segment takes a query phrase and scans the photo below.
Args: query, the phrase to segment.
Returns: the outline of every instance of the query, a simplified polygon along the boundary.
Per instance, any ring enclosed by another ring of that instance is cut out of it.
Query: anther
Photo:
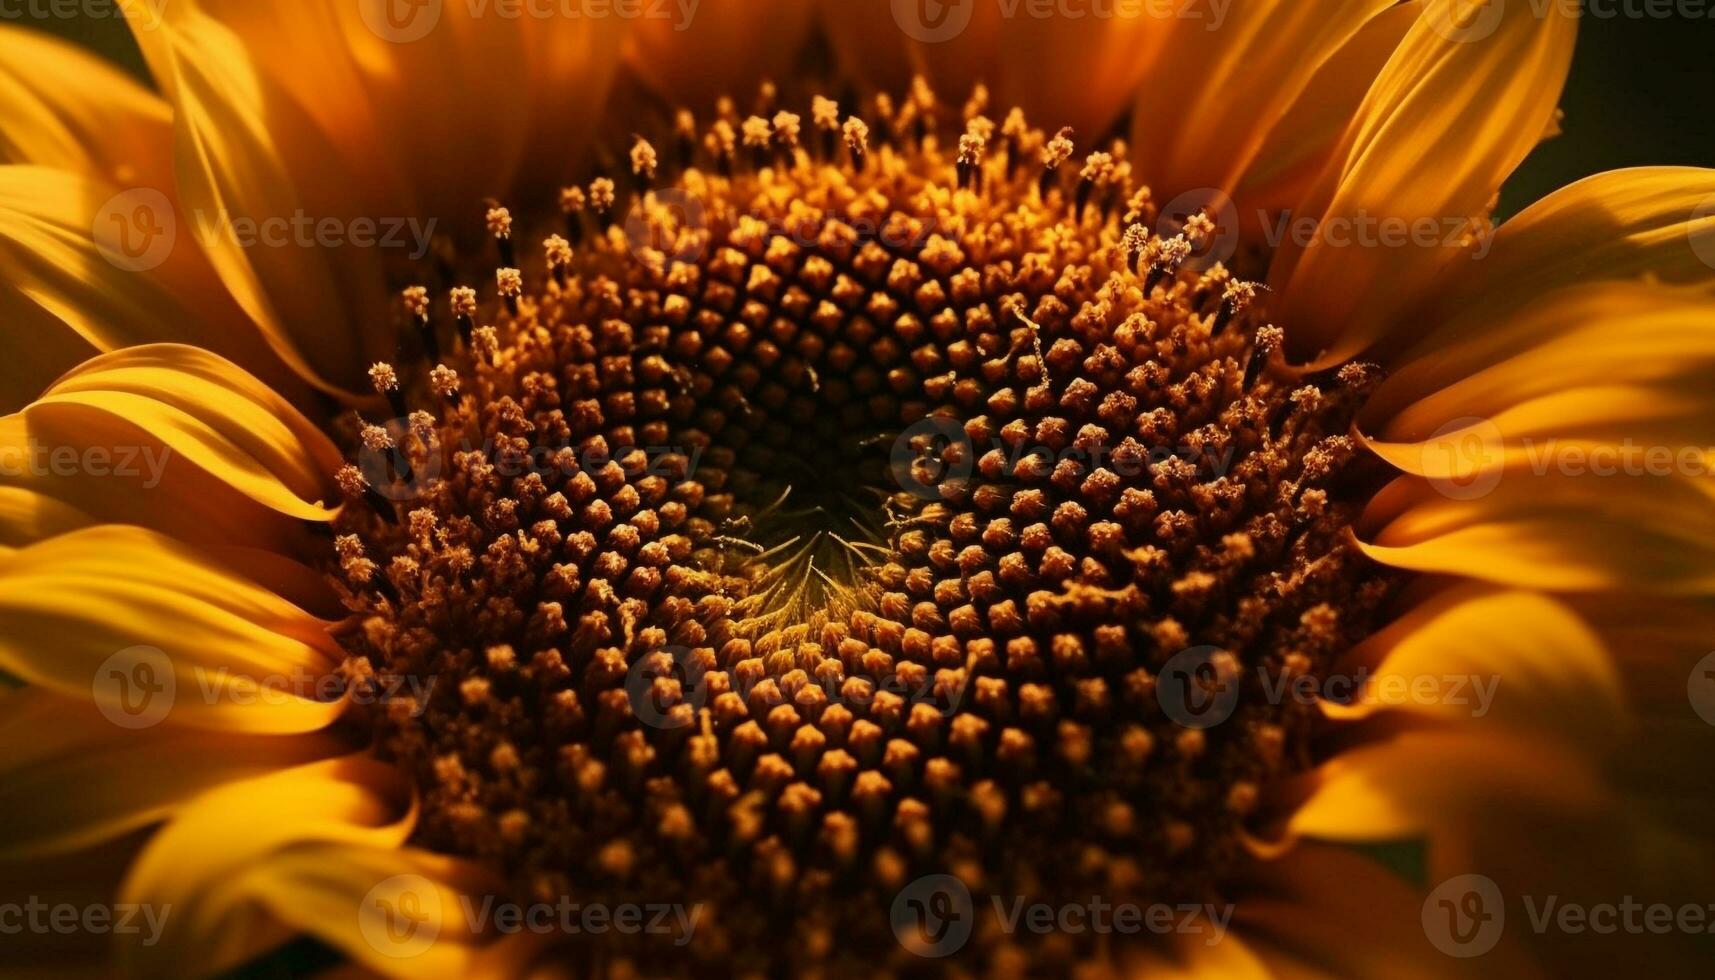
[[[1105,152],[1093,152],[1086,158],[1086,162],[1081,171],[1079,184],[1075,193],[1074,217],[1081,221],[1086,206],[1097,186],[1106,181],[1113,171],[1114,163],[1112,155]]]
[[[430,373],[429,382],[432,389],[449,403],[456,404],[460,398],[460,379],[457,371],[444,364],[437,364]]]
[[[772,118],[773,134],[776,145],[783,150],[789,163],[799,143],[802,123],[800,115],[783,110],[776,113]]]
[[[550,235],[543,243],[547,266],[554,281],[563,288],[567,285],[568,270],[573,258],[573,249],[566,239],[558,235]]]
[[[336,485],[344,496],[349,500],[361,500],[371,508],[377,516],[390,524],[398,524],[398,516],[391,502],[376,491],[356,465],[344,464],[337,470],[334,477]]]
[[[1151,242],[1146,250],[1145,259],[1148,271],[1144,286],[1145,295],[1151,294],[1157,286],[1176,272],[1180,266],[1191,254],[1191,244],[1182,236],[1175,236],[1168,240],[1157,239]]]
[[[603,227],[611,222],[613,209],[615,202],[615,186],[613,181],[606,177],[598,177],[591,181],[588,196],[589,205]]]
[[[453,288],[450,293],[452,308],[455,315],[458,331],[462,339],[468,344],[474,325],[474,319],[477,313],[477,295],[474,289],[462,286]]]
[[[960,138],[956,167],[959,185],[977,191],[980,177],[982,157],[987,141],[985,136],[975,132],[968,132]]]
[[[868,140],[869,128],[862,120],[855,117],[846,120],[843,129],[844,138],[851,155],[853,170],[860,172],[864,170]]]
[[[1038,194],[1045,199],[1052,186],[1060,166],[1070,158],[1075,148],[1070,137],[1072,133],[1071,127],[1063,127],[1044,147],[1041,155],[1043,170],[1038,182]]]
[[[1258,286],[1253,283],[1236,280],[1229,283],[1223,293],[1221,305],[1211,329],[1211,336],[1219,336],[1234,317],[1244,312],[1254,301]]]
[[[1258,330],[1254,343],[1254,348],[1249,362],[1246,367],[1241,388],[1248,393],[1272,356],[1281,348],[1284,337],[1283,330],[1273,325],[1266,325]]]
[[[496,270],[496,278],[498,291],[504,302],[508,311],[515,318],[519,312],[519,298],[522,292],[523,282],[520,270],[513,268],[501,268]]]
[[[513,220],[508,208],[492,205],[486,213],[486,222],[488,230],[496,242],[501,266],[512,266],[516,264],[512,239],[512,228]]]
[[[396,418],[405,417],[408,412],[397,373],[393,366],[384,362],[377,362],[368,370],[368,375],[375,390],[386,398]]]
[[[439,359],[439,347],[429,315],[429,297],[427,289],[422,286],[410,286],[403,290],[402,296],[408,313],[411,317],[420,340],[428,357],[431,361]]]
[[[586,195],[581,188],[573,186],[561,189],[559,200],[559,205],[564,217],[567,238],[578,241],[582,236],[582,216],[586,206]]]
[[[821,135],[821,154],[824,159],[831,159],[834,154],[839,135],[840,124],[838,103],[819,95],[812,98],[812,123]]]
[[[652,187],[658,168],[659,161],[657,153],[651,142],[637,134],[630,152],[630,161],[638,192],[645,193]]]

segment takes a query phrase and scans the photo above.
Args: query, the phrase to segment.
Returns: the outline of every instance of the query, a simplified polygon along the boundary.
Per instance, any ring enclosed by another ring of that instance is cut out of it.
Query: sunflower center
[[[422,795],[421,844],[490,861],[533,896],[705,904],[695,948],[622,951],[765,965],[827,953],[903,955],[888,926],[898,890],[924,874],[955,873],[975,892],[1064,901],[1200,902],[1219,894],[1274,784],[1306,765],[1315,704],[1278,696],[1291,678],[1318,675],[1368,630],[1391,585],[1353,547],[1348,529],[1364,481],[1347,430],[1375,372],[1362,364],[1304,377],[1282,364],[1256,288],[1223,264],[1198,261],[1216,231],[1204,215],[1161,216],[1115,144],[1074,163],[1071,139],[966,107],[963,132],[948,139],[935,101],[922,91],[857,118],[818,98],[807,121],[785,111],[696,129],[684,115],[671,137],[631,148],[629,173],[564,193],[565,227],[546,241],[545,272],[517,273],[509,214],[489,214],[501,250],[496,303],[459,288],[442,322],[420,289],[406,292],[435,369],[373,372],[399,419],[355,427],[336,570],[354,614],[343,634],[355,667],[424,679],[430,695],[375,712],[378,748],[416,776]],[[999,936],[983,955],[1063,956],[1065,949]]]

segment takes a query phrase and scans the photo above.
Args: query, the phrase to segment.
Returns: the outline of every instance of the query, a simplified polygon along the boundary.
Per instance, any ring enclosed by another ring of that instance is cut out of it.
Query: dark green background
[[[1598,15],[1645,8],[1645,0],[1588,0],[1572,72],[1562,101],[1565,134],[1542,145],[1517,173],[1503,195],[1502,214],[1511,213],[1553,189],[1587,175],[1619,167],[1653,164],[1715,165],[1715,16],[1657,19]],[[141,60],[123,23],[115,18],[44,21],[36,26],[85,43],[142,74]],[[1681,10],[1715,13],[1715,0],[1676,0]]]

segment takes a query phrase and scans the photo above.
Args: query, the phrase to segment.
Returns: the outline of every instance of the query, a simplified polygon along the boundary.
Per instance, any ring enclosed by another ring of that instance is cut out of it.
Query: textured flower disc
[[[1109,955],[1102,936],[999,936],[982,895],[1025,895],[1049,902],[1188,902],[1220,898],[1278,781],[1306,768],[1316,705],[1268,692],[1321,670],[1370,629],[1393,584],[1357,552],[1348,526],[1370,486],[1348,430],[1376,372],[1363,364],[1305,377],[1284,364],[1261,290],[1206,256],[1217,231],[1205,215],[1168,216],[1131,180],[1121,144],[1075,161],[1069,137],[984,118],[980,98],[960,118],[920,90],[897,104],[880,98],[860,121],[819,98],[810,113],[725,118],[632,147],[629,172],[564,192],[566,230],[523,257],[504,209],[490,212],[502,268],[482,294],[456,287],[444,315],[421,288],[405,295],[429,356],[420,368],[379,365],[371,374],[401,419],[355,431],[337,550],[353,669],[434,680],[427,703],[395,702],[375,715],[377,745],[415,776],[421,795],[420,844],[492,863],[529,899],[704,903],[695,942],[683,949],[614,935],[580,937],[577,954],[657,968],[703,961],[763,969],[834,959],[860,970],[906,954],[888,926],[893,898],[919,875],[954,873],[978,896],[980,957],[991,966]]]

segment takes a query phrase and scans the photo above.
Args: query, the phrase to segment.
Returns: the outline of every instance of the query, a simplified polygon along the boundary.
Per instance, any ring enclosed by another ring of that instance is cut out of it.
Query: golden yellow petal
[[[310,521],[326,521],[332,512],[320,502],[332,498],[331,475],[343,460],[327,436],[269,388],[224,359],[201,349],[176,345],[152,345],[125,349],[94,359],[65,376],[22,413],[28,422],[49,424],[69,413],[85,420],[91,431],[134,430],[172,451],[166,466],[194,464],[239,492],[284,514]],[[115,438],[111,445],[136,445],[138,441]]]
[[[0,698],[0,812],[6,813],[6,836],[0,844],[0,861],[15,861],[83,849],[162,820],[204,790],[334,755],[341,750],[338,741],[324,735],[268,736],[208,732],[168,725],[141,730],[118,726],[86,701],[75,701],[40,689],[23,689]]]
[[[1447,488],[1462,486],[1461,480],[1430,481],[1404,476],[1375,497],[1363,518],[1367,526],[1377,528],[1360,547],[1377,562],[1420,572],[1458,575],[1503,585],[1557,592],[1628,591],[1674,595],[1705,595],[1715,590],[1715,529],[1709,517],[1715,504],[1715,488],[1684,480],[1641,478],[1591,479],[1561,475],[1514,475],[1491,487],[1475,483],[1482,496],[1448,495]]]
[[[153,977],[208,975],[231,969],[291,935],[257,900],[250,876],[266,868],[268,861],[291,848],[319,844],[392,851],[401,846],[415,823],[407,792],[394,768],[361,755],[310,764],[223,786],[198,798],[157,833],[132,865],[120,893],[120,901],[172,908],[158,943],[126,943],[120,951],[128,972]]]
[[[549,946],[553,937],[525,932],[502,936],[491,921],[479,921],[485,897],[503,895],[503,884],[474,863],[411,848],[386,848],[347,844],[310,844],[288,848],[248,868],[233,887],[285,925],[319,938],[376,974],[405,978],[426,976],[521,977],[532,960]]]
[[[1295,208],[1326,164],[1378,75],[1423,9],[1425,0],[1411,0],[1394,6],[1370,19],[1322,64],[1282,118],[1273,125],[1233,193],[1242,219],[1248,222],[1257,211],[1271,215]]]
[[[297,103],[283,97],[257,69],[237,36],[187,3],[167,7],[168,17],[159,28],[135,32],[174,107],[178,190],[188,226],[182,231],[204,250],[225,285],[284,361],[309,381],[329,391],[359,391],[366,366],[391,355],[390,304],[380,247],[330,247],[315,229],[329,221],[355,235],[359,220],[378,222],[394,212],[375,210],[388,196],[376,190],[376,178],[341,165],[340,153]]]
[[[1596,808],[1607,799],[1606,790],[1589,761],[1555,741],[1527,739],[1520,736],[1498,737],[1494,730],[1474,730],[1467,727],[1406,731],[1379,742],[1339,753],[1305,779],[1306,797],[1287,822],[1288,835],[1349,842],[1373,842],[1429,837],[1434,841],[1457,835],[1487,807],[1504,798],[1524,799],[1546,812]]]
[[[1569,66],[1577,19],[1559,6],[1539,16],[1531,7],[1486,0],[1432,0],[1387,64],[1332,159],[1294,217],[1313,221],[1314,235],[1287,235],[1275,256],[1268,280],[1279,298],[1273,312],[1286,330],[1295,359],[1334,364],[1366,349],[1394,325],[1399,314],[1421,302],[1427,288],[1451,262],[1471,261],[1472,247],[1459,242],[1481,231],[1492,199],[1505,178],[1544,133]]]
[[[1518,944],[1503,942],[1478,960],[1455,960],[1429,942],[1422,923],[1423,895],[1401,878],[1369,859],[1342,848],[1305,843],[1281,861],[1259,864],[1253,885],[1258,894],[1236,905],[1235,926],[1266,959],[1272,975],[1280,978],[1403,977],[1415,978],[1492,976],[1514,978],[1535,975]]]
[[[338,151],[325,159],[284,146],[308,199],[324,184],[353,183],[364,215],[436,218],[435,230],[446,233],[481,232],[482,199],[527,191],[550,196],[588,150],[633,21],[615,9],[569,19],[542,7],[459,3],[399,5],[382,0],[310,0],[285,6],[234,0],[177,0],[164,7],[166,31],[147,31],[132,21],[152,68],[175,106],[188,98],[174,78],[172,47],[156,35],[174,34],[192,44],[197,58],[240,56],[248,62],[265,97],[268,131],[298,133]],[[316,51],[315,71],[304,70],[304,51]]]
[[[315,681],[331,673],[341,657],[321,620],[182,543],[137,527],[105,525],[70,532],[13,552],[0,573],[0,669],[70,698],[92,699],[114,723],[142,729],[163,722],[242,732],[287,733],[325,728],[344,708],[340,700],[320,702]]]
[[[1624,730],[1626,718],[1620,679],[1610,656],[1595,632],[1560,602],[1538,593],[1466,582],[1438,591],[1348,652],[1333,668],[1332,676],[1364,678],[1367,688],[1349,705],[1327,705],[1328,714],[1337,718],[1362,718],[1387,710],[1440,718],[1452,724],[1502,725],[1594,746],[1609,746]]]
[[[165,340],[191,343],[221,352],[274,379],[281,374],[266,345],[222,289],[185,228],[170,197],[148,188],[122,189],[95,176],[37,166],[0,166],[0,259],[4,259],[5,283],[0,286],[0,315],[38,343],[12,345],[18,359],[43,373],[31,376],[11,362],[2,370],[9,381],[0,390],[0,410],[13,410],[46,387],[62,371],[92,353]]]
[[[1214,188],[1230,194],[1271,130],[1326,63],[1372,19],[1391,5],[1392,0],[1266,0],[1234,6],[1219,28],[1190,19],[1175,20],[1173,37],[1144,79],[1132,125],[1131,142],[1144,179],[1161,199],[1199,188]]]
[[[1715,296],[1702,289],[1674,288],[1638,282],[1607,281],[1578,285],[1533,296],[1531,304],[1485,320],[1483,330],[1444,338],[1441,344],[1393,370],[1366,406],[1361,426],[1386,441],[1424,440],[1447,423],[1463,418],[1492,418],[1510,410],[1541,417],[1541,421],[1521,417],[1499,434],[1510,441],[1522,436],[1550,432],[1569,437],[1593,429],[1604,412],[1617,418],[1637,416],[1636,389],[1658,391],[1664,402],[1657,415],[1673,415],[1669,403],[1706,392],[1703,372],[1715,358],[1715,343],[1706,327],[1715,312]],[[1563,399],[1551,410],[1571,412],[1567,425],[1553,426],[1552,411],[1525,411],[1527,404],[1580,388],[1600,389],[1614,404],[1582,409]]]
[[[171,112],[168,105],[125,73],[79,47],[35,31],[0,24],[0,116],[7,124],[0,132],[0,164],[34,164],[88,175],[119,186],[171,187]]]
[[[1501,225],[1481,260],[1449,267],[1423,319],[1433,327],[1420,336],[1399,338],[1404,360],[1435,356],[1442,350],[1490,331],[1540,296],[1583,283],[1626,280],[1645,276],[1665,283],[1708,284],[1715,281],[1715,170],[1685,167],[1647,167],[1612,171],[1591,176],[1550,194]]]

